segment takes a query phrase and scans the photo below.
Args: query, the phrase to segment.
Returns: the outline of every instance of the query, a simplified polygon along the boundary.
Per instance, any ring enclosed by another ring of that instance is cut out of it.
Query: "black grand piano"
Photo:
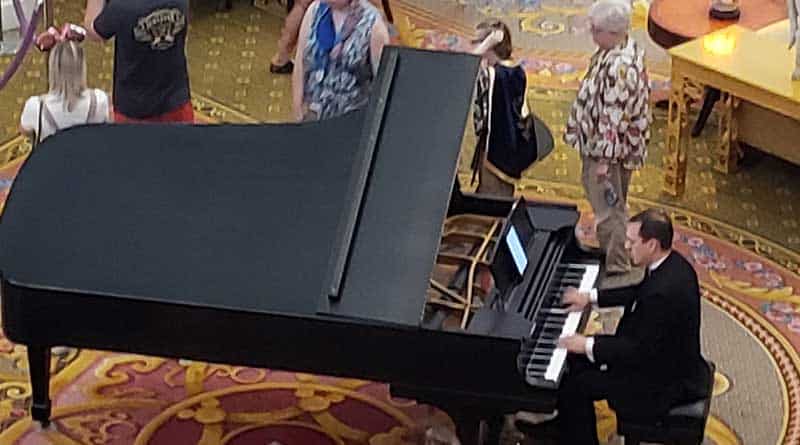
[[[455,418],[464,442],[476,441],[479,420],[493,433],[502,414],[519,410],[551,412],[555,405],[555,389],[563,369],[563,353],[553,342],[563,331],[579,329],[583,321],[557,307],[559,289],[569,283],[591,285],[596,267],[576,249],[572,233],[579,214],[574,207],[481,197],[460,192],[454,177],[479,59],[467,55],[387,47],[368,109],[324,122],[280,125],[163,126],[115,125],[74,128],[50,137],[32,153],[15,181],[0,222],[3,327],[9,339],[28,346],[33,418],[47,426],[51,409],[48,389],[50,346],[62,345],[365,378],[389,383],[393,394],[435,404]],[[502,291],[470,317],[465,329],[443,329],[425,321],[426,292],[446,215],[473,213],[507,218],[492,267]]]

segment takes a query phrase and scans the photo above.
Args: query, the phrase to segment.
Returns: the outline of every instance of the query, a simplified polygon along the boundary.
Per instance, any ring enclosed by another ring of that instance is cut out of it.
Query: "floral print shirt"
[[[624,42],[610,50],[598,50],[593,56],[586,75],[581,82],[576,99],[572,106],[567,122],[564,141],[579,150],[582,156],[605,159],[615,163],[619,162],[627,169],[638,169],[643,166],[647,153],[647,145],[650,136],[649,127],[651,120],[649,97],[650,90],[648,77],[644,62],[644,50],[630,37]]]
[[[322,13],[318,3],[315,11],[307,46],[304,53],[304,105],[306,109],[304,113],[305,120],[325,119],[341,115],[366,105],[373,79],[373,70],[370,58],[371,31],[376,20],[380,20],[380,14],[376,8],[366,1],[356,0],[342,27],[336,38],[336,43],[329,55],[327,63],[319,64],[314,56],[319,44],[316,32]]]

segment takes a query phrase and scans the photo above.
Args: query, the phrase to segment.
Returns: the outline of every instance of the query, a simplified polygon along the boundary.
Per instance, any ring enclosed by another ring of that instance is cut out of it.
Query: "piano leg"
[[[450,413],[452,419],[456,425],[456,431],[460,441],[464,445],[498,445],[500,442],[500,436],[504,423],[504,416],[498,415],[487,417],[486,414],[468,413],[455,414],[455,412]]]
[[[498,445],[503,427],[505,418],[503,414],[497,414],[497,408],[493,409],[482,406],[477,406],[474,400],[470,400],[465,404],[463,399],[459,400],[458,395],[454,400],[450,394],[434,389],[411,386],[400,384],[390,384],[390,392],[393,397],[400,397],[427,404],[432,407],[436,407],[449,415],[456,427],[456,433],[462,445]]]
[[[31,414],[34,420],[39,421],[43,429],[48,427],[50,422],[51,408],[51,403],[49,395],[50,368],[51,356],[49,346],[33,345],[29,345],[27,349],[29,368],[32,390],[32,399]]]

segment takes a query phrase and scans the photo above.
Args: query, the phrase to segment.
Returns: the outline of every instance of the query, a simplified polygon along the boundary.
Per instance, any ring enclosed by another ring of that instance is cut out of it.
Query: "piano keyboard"
[[[561,295],[568,286],[576,287],[581,292],[589,292],[593,287],[599,272],[599,264],[560,264],[556,269],[551,283],[544,296],[544,300],[537,312],[529,338],[524,339],[521,351],[517,359],[517,366],[524,374],[526,382],[534,387],[556,388],[563,372],[567,351],[563,348],[557,346],[559,338],[574,334],[578,331],[585,312],[569,312],[561,302]]]

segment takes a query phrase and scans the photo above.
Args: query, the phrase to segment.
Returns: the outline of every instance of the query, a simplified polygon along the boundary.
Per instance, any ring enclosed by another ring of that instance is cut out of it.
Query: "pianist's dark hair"
[[[641,222],[639,234],[644,241],[652,239],[658,240],[662,249],[666,250],[672,248],[673,230],[671,219],[667,213],[660,209],[651,208],[638,213],[629,220],[631,222]]]

